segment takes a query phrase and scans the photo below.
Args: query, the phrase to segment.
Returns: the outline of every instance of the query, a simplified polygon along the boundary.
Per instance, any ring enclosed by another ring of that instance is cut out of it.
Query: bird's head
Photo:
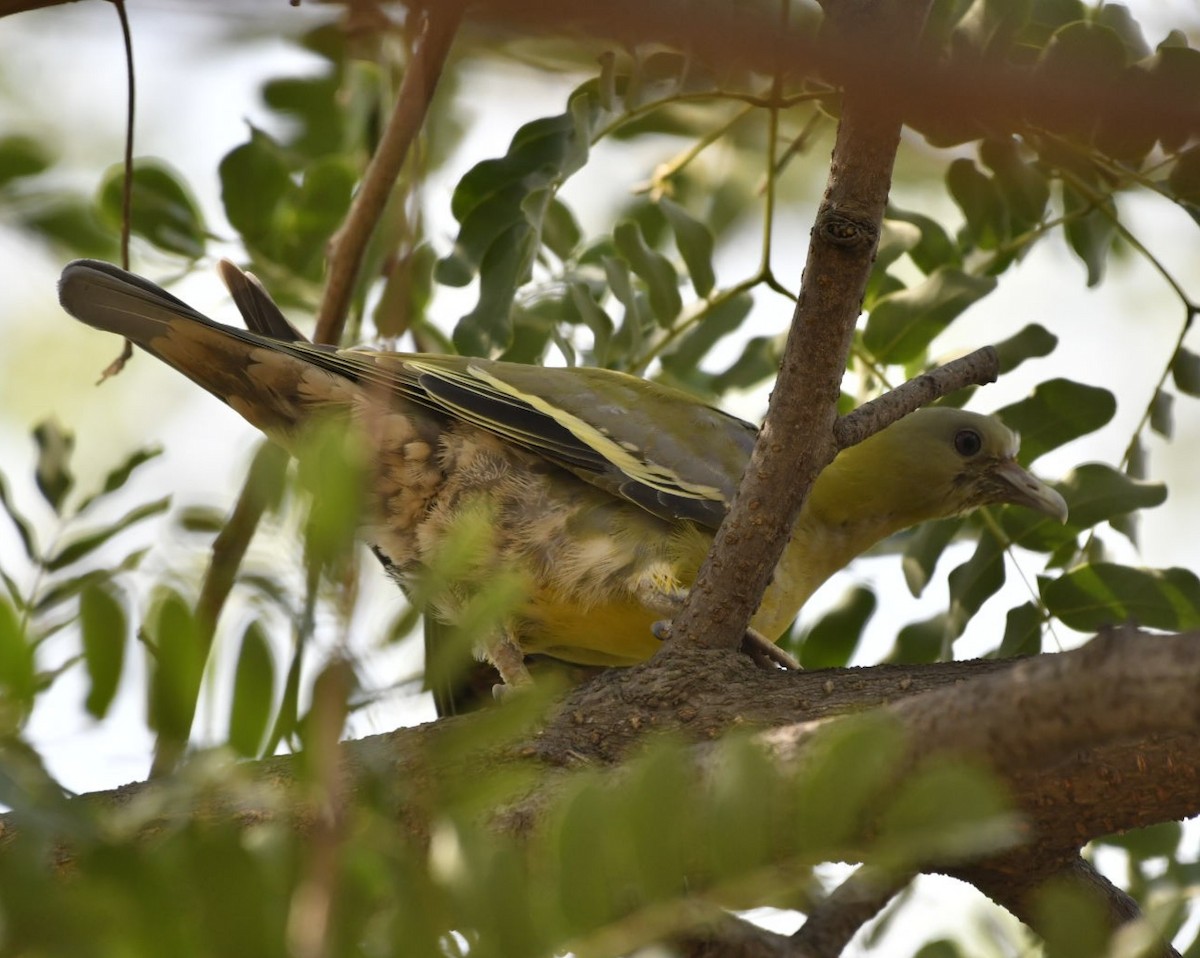
[[[1065,523],[1068,505],[1059,493],[1024,469],[1016,460],[1020,438],[995,418],[948,407],[922,408],[859,444],[842,452],[820,477],[811,497],[813,510],[832,520],[840,512],[848,522],[868,514],[879,518],[894,531],[925,520],[955,515],[983,505],[1009,503],[1024,506]]]

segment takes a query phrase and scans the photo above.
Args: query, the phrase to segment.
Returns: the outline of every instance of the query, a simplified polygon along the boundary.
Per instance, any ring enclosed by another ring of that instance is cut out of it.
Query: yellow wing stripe
[[[566,429],[581,442],[596,451],[623,473],[638,482],[671,495],[722,502],[724,498],[717,487],[685,481],[673,471],[656,464],[647,462],[632,454],[621,444],[615,441],[591,424],[569,413],[541,397],[524,393],[478,366],[470,365],[468,371],[472,377],[488,385],[495,391],[518,400],[550,418]]]

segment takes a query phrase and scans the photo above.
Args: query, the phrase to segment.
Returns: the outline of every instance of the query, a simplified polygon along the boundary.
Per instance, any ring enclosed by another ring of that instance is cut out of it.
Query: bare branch
[[[837,420],[833,428],[838,450],[853,446],[919,408],[968,385],[982,385],[995,381],[999,371],[999,359],[994,347],[988,346],[920,375],[883,395],[866,403]]]
[[[319,343],[338,344],[365,250],[407,156],[410,147],[422,127],[462,16],[464,3],[459,0],[442,0],[421,12],[425,19],[424,33],[405,72],[394,109],[345,220],[329,242],[329,267],[313,339]]]

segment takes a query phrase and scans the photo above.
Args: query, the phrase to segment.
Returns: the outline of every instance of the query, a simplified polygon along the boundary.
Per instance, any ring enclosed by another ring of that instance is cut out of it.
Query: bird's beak
[[[995,476],[1005,487],[1003,501],[1023,506],[1056,519],[1061,523],[1066,523],[1068,516],[1068,507],[1064,498],[1055,490],[1020,466],[1015,460],[1007,459],[995,467]]]

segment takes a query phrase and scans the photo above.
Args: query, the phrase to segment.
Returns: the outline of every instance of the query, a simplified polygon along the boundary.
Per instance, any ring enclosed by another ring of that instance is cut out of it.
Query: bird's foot
[[[499,701],[521,689],[531,687],[533,681],[525,663],[523,650],[510,635],[506,634],[487,649],[487,656],[500,675],[503,683],[492,686],[493,698]]]

